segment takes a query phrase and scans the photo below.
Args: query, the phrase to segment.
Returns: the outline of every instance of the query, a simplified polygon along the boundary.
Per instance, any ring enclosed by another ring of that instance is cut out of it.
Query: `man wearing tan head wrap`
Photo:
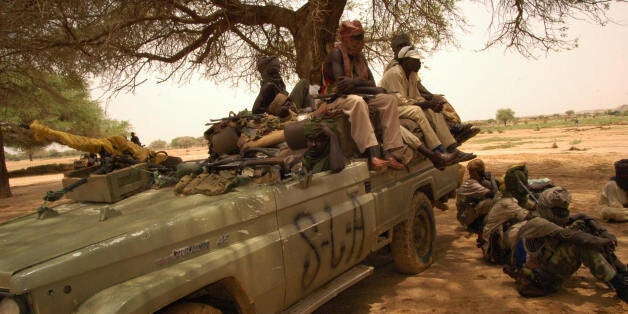
[[[404,169],[400,162],[403,158],[400,154],[404,146],[400,132],[400,125],[397,110],[397,98],[393,95],[385,94],[383,89],[376,86],[371,72],[368,67],[362,51],[364,47],[364,29],[359,21],[343,21],[338,28],[338,36],[340,40],[328,55],[323,65],[323,94],[333,95],[323,107],[327,111],[341,111],[348,116],[351,129],[351,135],[360,153],[368,152],[369,156],[369,161],[372,168],[379,168],[390,167],[394,169]],[[383,133],[382,145],[385,153],[381,153],[379,144],[369,117],[369,107],[378,111]],[[363,94],[372,95],[365,101]]]
[[[474,159],[467,164],[467,168],[470,178],[464,181],[462,185],[458,188],[456,198],[457,214],[457,218],[460,223],[467,228],[468,231],[479,234],[482,229],[482,224],[485,216],[487,215],[493,204],[493,199],[498,191],[498,183],[491,174],[485,171],[484,162],[480,159]]]
[[[628,221],[628,159],[622,159],[614,163],[615,169],[615,174],[604,186],[601,190],[600,197],[597,207],[597,209],[602,219],[607,221],[610,220],[621,222]]]

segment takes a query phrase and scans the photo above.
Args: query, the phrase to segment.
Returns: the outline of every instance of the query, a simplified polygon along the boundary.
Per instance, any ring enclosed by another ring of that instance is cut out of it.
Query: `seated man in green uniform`
[[[565,281],[569,278],[584,264],[596,278],[610,285],[616,292],[618,297],[624,301],[628,301],[628,274],[626,270],[626,265],[619,261],[613,252],[617,243],[617,239],[593,219],[582,214],[578,214],[571,216],[568,208],[571,201],[571,195],[562,187],[553,187],[542,192],[539,198],[537,206],[537,212],[539,216],[525,222],[520,228],[512,259],[515,271],[505,271],[516,279],[516,287],[520,294],[527,297],[544,296],[557,291]]]
[[[315,173],[330,170],[333,172],[339,172],[345,167],[346,159],[342,153],[337,135],[332,130],[328,123],[320,121],[309,121],[304,128],[304,134],[307,140],[307,149],[302,158],[302,165],[309,173]]]
[[[478,246],[482,249],[485,260],[491,263],[498,264],[504,264],[508,263],[511,250],[514,245],[519,228],[525,221],[531,219],[533,216],[530,210],[535,206],[528,198],[528,191],[526,190],[525,183],[528,179],[528,172],[525,164],[518,164],[510,167],[507,171],[504,177],[504,191],[502,196],[495,201],[492,207],[484,220],[484,224],[478,240]]]

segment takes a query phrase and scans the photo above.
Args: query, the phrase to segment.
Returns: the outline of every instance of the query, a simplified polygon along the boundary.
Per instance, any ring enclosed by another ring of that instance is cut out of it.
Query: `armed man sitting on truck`
[[[454,163],[470,160],[477,157],[473,154],[466,153],[457,149],[458,144],[452,135],[442,113],[442,104],[427,101],[421,94],[417,86],[418,80],[418,71],[421,66],[419,52],[408,45],[399,51],[398,58],[399,63],[384,73],[379,85],[388,91],[396,92],[400,100],[398,111],[400,118],[407,118],[417,123],[421,130],[426,144],[419,147],[418,151],[432,161],[438,169]]]
[[[279,59],[275,56],[260,56],[257,60],[257,69],[262,78],[260,90],[255,100],[252,110],[253,114],[269,113],[280,117],[285,118],[290,116],[290,111],[294,111],[311,107],[313,103],[313,99],[309,95],[309,84],[307,80],[300,80],[289,95],[286,89],[286,86],[280,74],[281,66]]]
[[[542,192],[537,203],[537,217],[523,223],[519,231],[512,258],[514,268],[504,268],[505,272],[516,279],[516,286],[518,291],[522,296],[531,297],[544,296],[559,290],[562,284],[569,278],[584,264],[596,278],[610,285],[616,292],[618,297],[624,301],[628,301],[628,274],[625,264],[620,261],[614,253],[617,242],[616,237],[605,229],[598,221],[583,214],[570,215],[569,206],[571,199],[570,193],[561,187],[553,187]]]
[[[383,88],[376,87],[372,74],[369,69],[362,51],[364,47],[364,30],[360,22],[356,21],[343,21],[338,28],[338,34],[340,41],[335,43],[335,47],[329,53],[323,65],[323,94],[330,98],[318,108],[320,112],[338,110],[347,115],[351,129],[351,135],[360,153],[368,153],[370,166],[373,170],[388,167],[395,169],[404,169],[399,153],[404,147],[400,132],[400,125],[397,110],[398,99],[393,95],[385,94]],[[369,106],[378,111],[383,133],[382,145],[385,152],[382,153],[369,117]],[[368,95],[366,101],[363,95]]]
[[[307,170],[310,174],[330,170],[333,172],[340,172],[345,166],[346,160],[340,148],[338,137],[332,129],[334,125],[328,121],[315,120],[307,122],[304,128],[304,134],[307,140],[307,149],[303,155],[302,160],[303,168]]]
[[[480,128],[467,123],[468,124],[462,124],[461,119],[451,104],[441,95],[433,94],[427,90],[420,79],[416,83],[422,97],[429,101],[437,102],[442,104],[442,113],[449,127],[452,134],[458,143],[463,143],[480,132]],[[403,47],[410,46],[414,48],[407,33],[400,33],[393,37],[390,44],[395,58],[389,62],[384,69],[384,73],[399,64],[398,57],[399,52]]]

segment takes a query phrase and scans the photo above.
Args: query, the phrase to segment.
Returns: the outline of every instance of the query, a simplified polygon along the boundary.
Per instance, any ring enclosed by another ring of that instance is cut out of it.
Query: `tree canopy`
[[[37,142],[27,130],[18,126],[23,123],[27,124],[35,120],[39,120],[52,128],[86,136],[97,137],[119,134],[128,134],[129,125],[127,121],[112,120],[105,117],[103,110],[97,102],[91,100],[87,86],[84,80],[79,77],[71,76],[49,75],[41,73],[34,75],[23,74],[16,72],[0,72],[0,123],[0,146],[3,150],[0,154],[0,172],[6,173],[6,167],[4,155],[4,146],[13,147],[25,152],[30,156],[36,151],[50,144],[46,142]],[[10,195],[8,175],[3,175],[0,184],[0,197]]]
[[[318,81],[321,62],[336,38],[336,27],[341,19],[361,19],[366,29],[369,57],[390,56],[389,39],[397,32],[404,31],[409,33],[414,43],[423,50],[431,50],[454,42],[455,28],[465,28],[464,12],[459,9],[460,0],[373,0],[368,2],[339,0],[256,0],[91,0],[85,1],[63,0],[7,0],[0,3],[0,31],[7,35],[2,37],[0,46],[3,63],[60,71],[109,75],[112,87],[133,86],[139,83],[137,74],[144,70],[162,70],[163,79],[199,72],[217,80],[252,81],[254,55],[271,54],[279,56],[291,73],[295,72],[300,77]],[[607,22],[606,14],[611,2],[625,2],[625,0],[495,0],[477,2],[489,6],[493,17],[486,47],[503,45],[530,57],[537,51],[569,49],[577,43],[567,35],[569,18],[583,18],[602,24]]]
[[[455,42],[455,30],[466,27],[464,13],[460,9],[461,0],[372,0],[367,2],[354,0],[78,0],[5,0],[0,2],[0,108],[11,108],[22,115],[31,115],[36,98],[28,98],[27,90],[32,88],[45,94],[42,99],[53,99],[60,104],[70,104],[50,80],[49,74],[59,75],[69,84],[93,76],[102,77],[113,91],[142,84],[141,75],[145,71],[159,71],[165,80],[173,78],[184,79],[197,72],[217,81],[250,82],[255,81],[255,56],[263,54],[276,55],[283,61],[285,74],[320,83],[320,65],[336,39],[336,29],[341,19],[360,19],[366,28],[367,58],[391,58],[389,42],[395,33],[406,31],[419,49],[429,51]],[[613,2],[627,2],[623,0],[483,0],[475,3],[490,6],[492,16],[486,48],[498,45],[513,49],[526,56],[532,56],[536,52],[569,49],[578,43],[568,36],[567,24],[571,18],[584,18],[600,24],[607,23],[606,13]],[[7,178],[3,152],[0,152],[0,176]],[[16,95],[23,95],[18,107],[7,101]],[[3,187],[0,181],[0,197],[5,196]],[[60,123],[67,121],[60,113]],[[0,147],[4,136],[0,130]]]
[[[508,108],[501,108],[503,109],[498,109],[496,113],[496,120],[500,122],[503,122],[505,126],[506,125],[508,121],[514,121],[515,117],[515,113],[512,109]]]

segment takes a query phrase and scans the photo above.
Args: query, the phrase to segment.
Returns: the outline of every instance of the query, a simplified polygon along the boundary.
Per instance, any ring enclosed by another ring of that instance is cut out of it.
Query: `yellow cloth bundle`
[[[98,153],[103,149],[108,153],[119,156],[123,155],[124,151],[129,151],[135,159],[143,162],[147,162],[155,164],[159,164],[166,160],[167,154],[163,152],[156,152],[140,146],[127,140],[123,137],[118,135],[105,138],[93,138],[71,134],[66,132],[54,130],[36,120],[28,127],[33,131],[34,137],[37,141],[47,140],[59,143],[81,151],[92,153]]]

